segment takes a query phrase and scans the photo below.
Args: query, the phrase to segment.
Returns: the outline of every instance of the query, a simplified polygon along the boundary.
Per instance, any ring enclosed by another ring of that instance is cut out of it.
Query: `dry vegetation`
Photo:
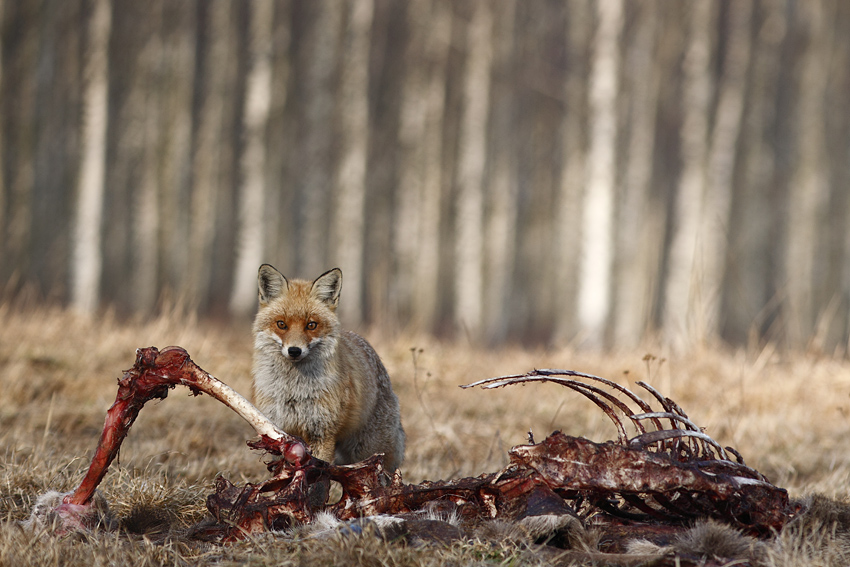
[[[267,475],[261,459],[244,444],[253,431],[234,414],[209,398],[193,399],[182,389],[143,410],[101,488],[123,530],[77,538],[34,538],[20,529],[16,522],[27,517],[36,497],[49,489],[70,490],[81,479],[99,435],[105,413],[115,396],[115,380],[133,363],[135,347],[182,345],[199,365],[246,395],[250,392],[251,341],[248,321],[225,326],[171,314],[146,322],[121,322],[109,315],[89,320],[58,309],[16,309],[6,305],[0,313],[0,565],[152,564],[233,565],[325,564],[412,565],[543,563],[555,558],[513,545],[496,546],[473,542],[436,548],[416,548],[365,537],[300,540],[269,536],[225,547],[194,542],[181,531],[204,517],[204,501],[218,472],[235,482],[258,481]],[[553,385],[531,385],[496,391],[462,390],[456,386],[482,378],[546,367],[571,369],[598,374],[630,385],[636,380],[646,380],[674,399],[719,442],[736,447],[752,465],[796,497],[815,492],[840,499],[847,497],[850,474],[850,362],[821,356],[787,354],[767,348],[753,352],[706,349],[674,355],[657,348],[600,354],[566,348],[529,350],[506,347],[492,350],[412,336],[383,337],[379,330],[366,333],[383,357],[400,398],[409,443],[403,471],[406,481],[436,480],[496,471],[506,463],[506,449],[524,442],[530,428],[538,441],[554,429],[600,441],[614,437],[614,429],[601,412],[577,394]],[[770,560],[775,564],[809,564],[798,549]],[[825,555],[818,564],[831,563]]]

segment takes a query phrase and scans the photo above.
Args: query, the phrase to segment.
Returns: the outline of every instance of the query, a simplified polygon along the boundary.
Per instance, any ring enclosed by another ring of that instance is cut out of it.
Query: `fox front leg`
[[[321,460],[325,461],[333,464],[335,456],[335,437],[331,435],[327,435],[315,441],[311,445],[314,452],[314,456]]]

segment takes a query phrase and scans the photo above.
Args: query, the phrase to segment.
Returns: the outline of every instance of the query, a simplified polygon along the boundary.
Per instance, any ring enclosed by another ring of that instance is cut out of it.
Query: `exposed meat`
[[[260,437],[248,445],[277,457],[268,465],[273,477],[261,483],[238,486],[219,476],[214,494],[208,497],[207,506],[217,523],[204,529],[204,536],[228,541],[253,533],[311,522],[319,512],[329,512],[341,520],[384,514],[406,515],[437,507],[448,509],[469,524],[494,519],[517,521],[540,515],[570,515],[598,525],[608,523],[622,532],[623,526],[679,526],[698,518],[714,518],[761,537],[780,529],[793,515],[786,491],[769,483],[760,473],[746,466],[736,451],[724,448],[699,429],[676,404],[647,385],[639,382],[663,408],[659,411],[627,389],[603,378],[571,371],[537,370],[527,374],[489,379],[467,386],[500,387],[523,382],[552,381],[566,386],[591,399],[615,422],[619,439],[602,444],[556,432],[540,443],[512,447],[509,465],[501,471],[477,477],[406,485],[399,474],[391,478],[385,473],[381,454],[352,465],[338,466],[313,457],[305,442],[278,429],[242,396],[198,367],[181,347],[169,347],[161,352],[153,347],[138,350],[135,364],[118,382],[118,396],[107,414],[102,435],[89,469],[80,486],[51,511],[67,529],[91,528],[88,511],[95,491],[142,407],[150,399],[163,399],[176,384],[189,387],[194,394],[207,393],[233,409],[251,425]],[[334,503],[315,502],[311,492],[334,481],[342,487],[342,497]]]

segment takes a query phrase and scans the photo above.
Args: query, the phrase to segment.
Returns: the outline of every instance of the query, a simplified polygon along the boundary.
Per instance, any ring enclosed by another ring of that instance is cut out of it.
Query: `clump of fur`
[[[683,555],[690,555],[717,560],[729,560],[742,559],[751,560],[760,553],[762,544],[754,538],[744,535],[737,529],[728,525],[709,519],[698,523],[678,537],[671,546],[674,552]]]
[[[21,526],[26,530],[34,533],[44,529],[60,535],[65,535],[76,532],[81,533],[97,529],[114,529],[115,523],[106,500],[100,493],[96,491],[90,503],[80,505],[64,503],[64,499],[72,493],[61,493],[57,491],[48,491],[37,498],[29,518],[21,522]]]
[[[822,495],[813,495],[797,502],[800,511],[794,519],[787,524],[771,544],[761,565],[791,564],[850,565],[850,503],[832,499]]]
[[[683,557],[693,557],[720,562],[741,560],[751,563],[764,553],[764,544],[756,539],[743,534],[737,528],[709,519],[699,521],[689,529],[680,534],[668,545],[660,545],[646,539],[632,540],[627,546],[627,553],[638,555],[667,555]]]

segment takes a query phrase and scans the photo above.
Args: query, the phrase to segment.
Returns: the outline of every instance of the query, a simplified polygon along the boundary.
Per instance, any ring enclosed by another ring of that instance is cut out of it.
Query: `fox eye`
[[[316,329],[317,325],[318,324],[314,321],[310,321],[306,326],[307,331],[308,330],[312,330]]]
[[[287,328],[287,326],[285,322],[280,320],[276,322],[278,328],[282,330],[286,330]]]

